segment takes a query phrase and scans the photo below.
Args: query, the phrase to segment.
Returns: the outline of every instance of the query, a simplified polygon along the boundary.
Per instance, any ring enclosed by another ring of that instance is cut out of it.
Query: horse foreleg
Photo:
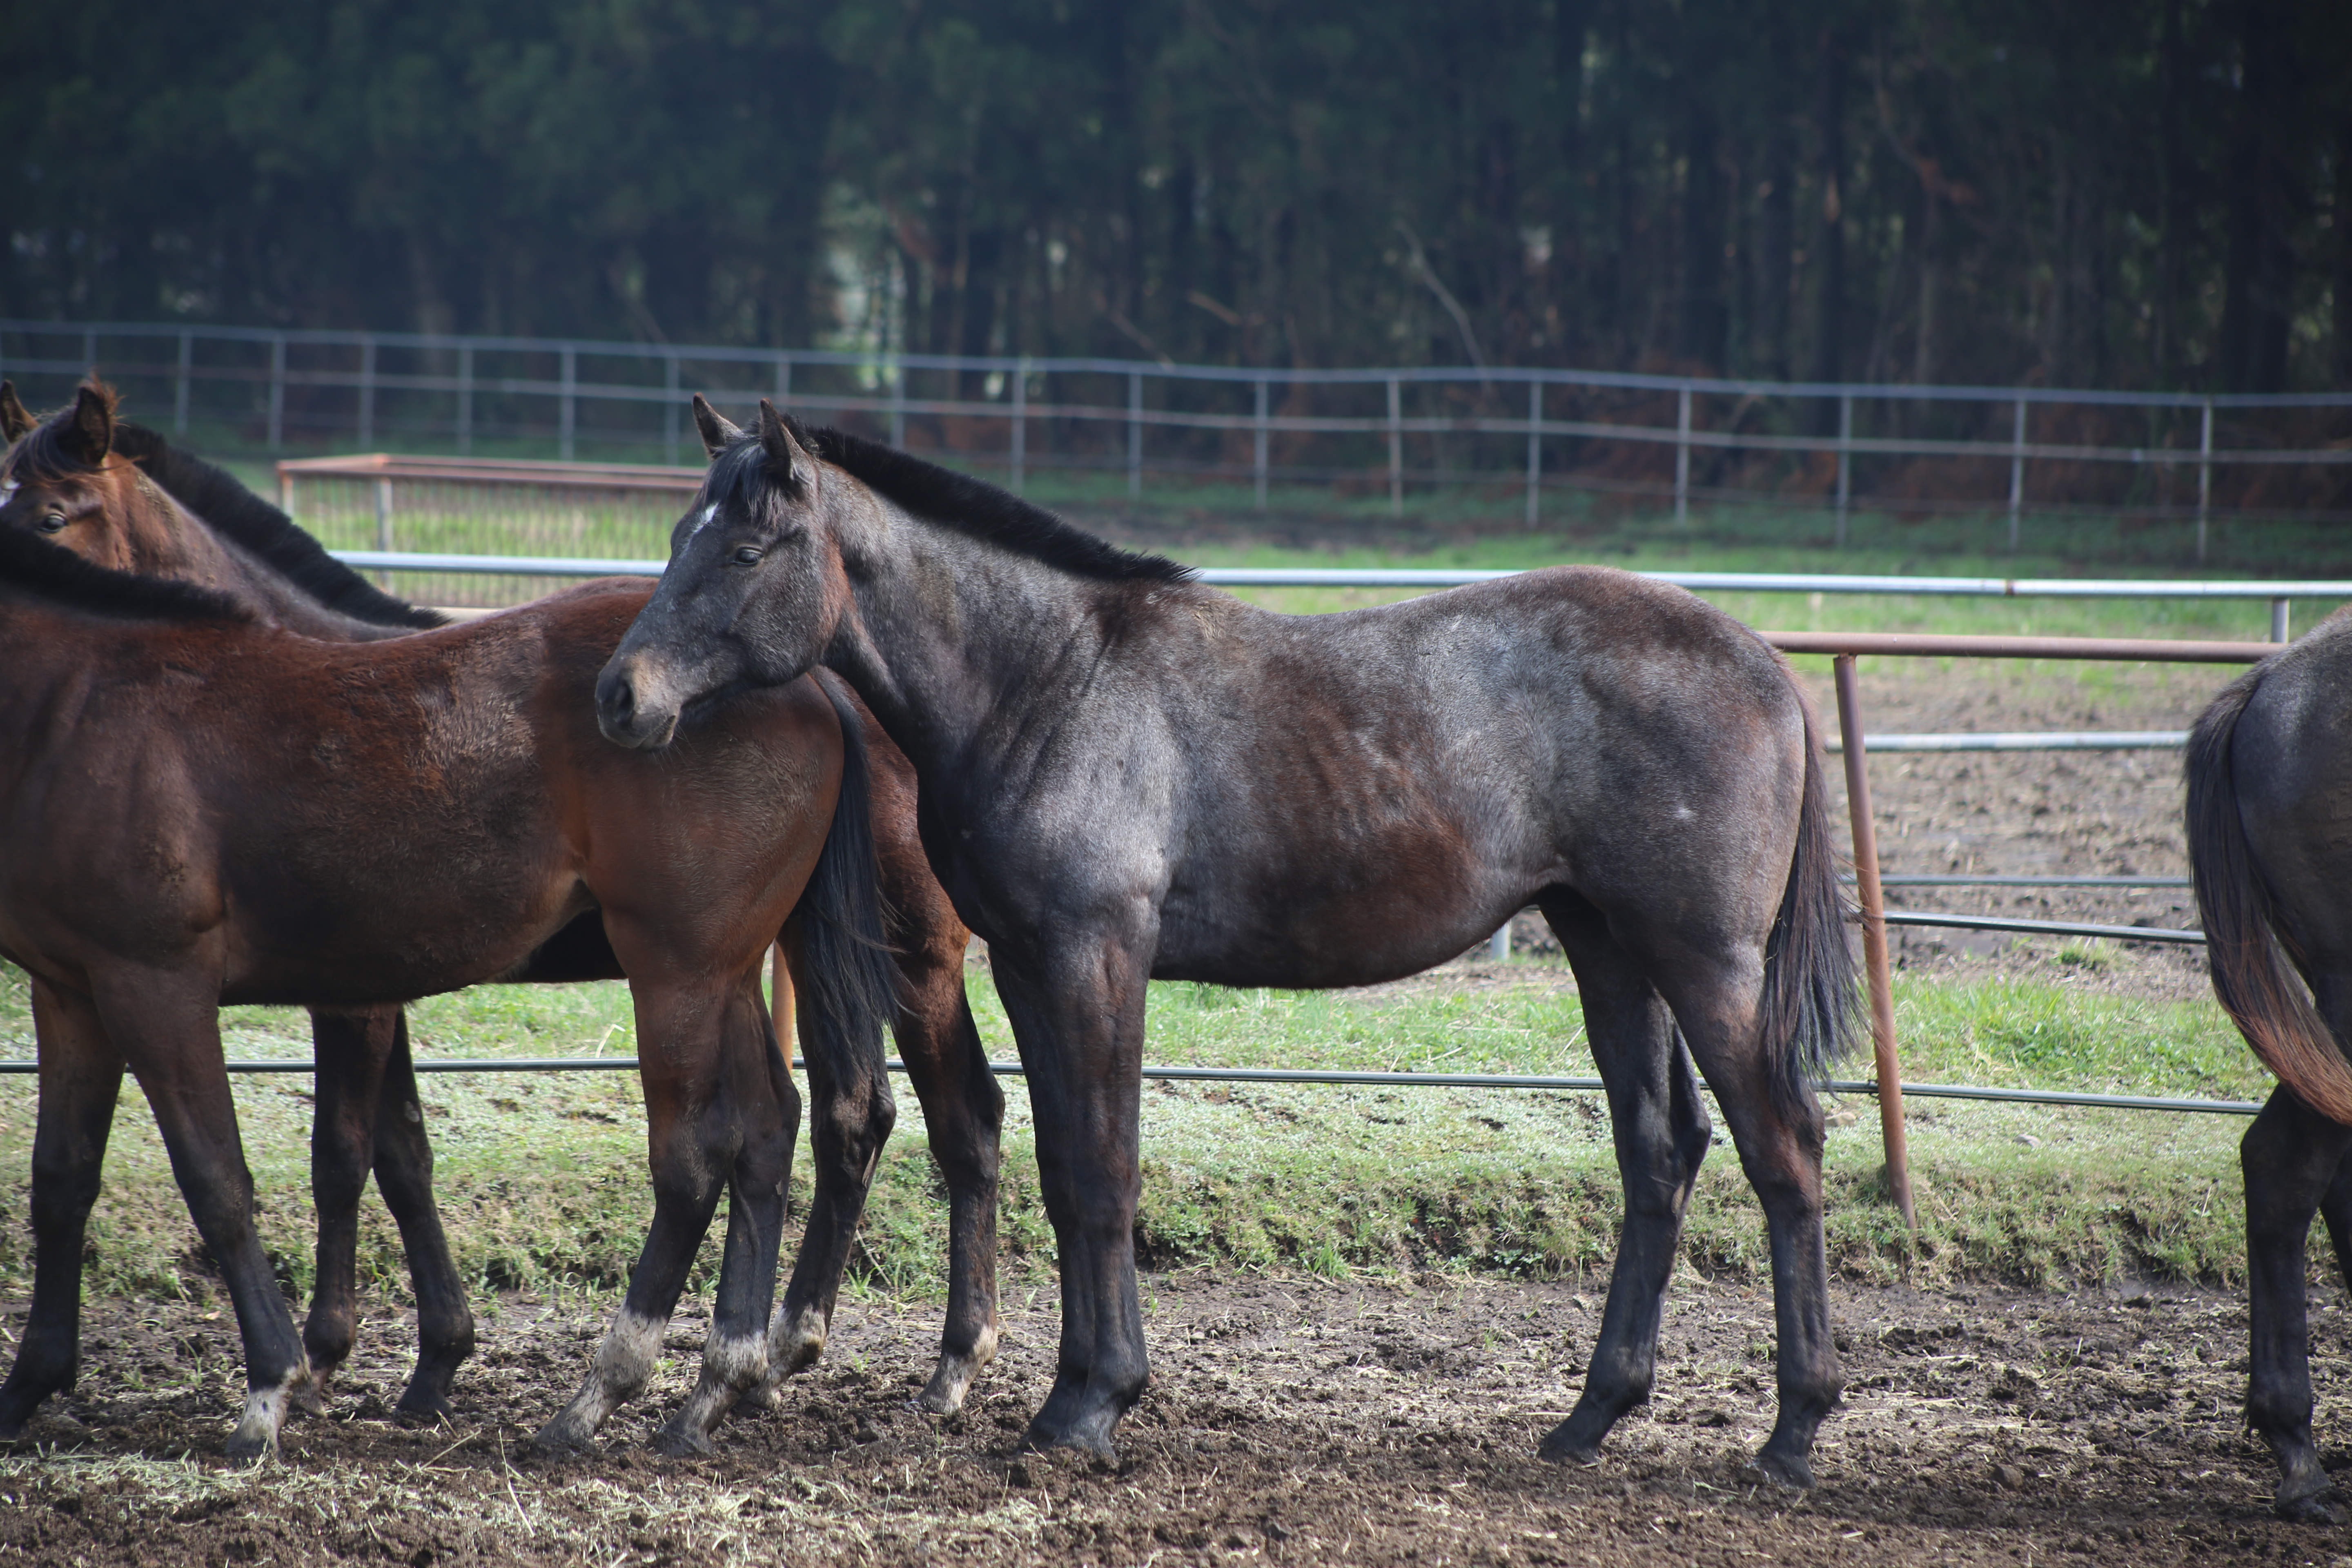
[[[434,1158],[418,1092],[404,1013],[394,1013],[393,1044],[375,1101],[373,1168],[379,1189],[401,1235],[418,1312],[419,1355],[411,1381],[394,1410],[403,1421],[435,1422],[453,1415],[449,1394],[457,1368],[475,1348],[475,1324],[464,1284],[454,1263],[433,1193]]]
[[[247,1361],[247,1395],[240,1421],[226,1446],[229,1458],[254,1461],[273,1451],[289,1401],[309,1384],[310,1370],[293,1321],[256,1231],[252,1187],[225,1069],[214,995],[177,973],[144,973],[111,977],[96,1000],[109,1036],[120,1046],[156,1118],[176,1178],[198,1229],[223,1274],[237,1317]]]
[[[712,1432],[736,1403],[761,1386],[770,1366],[766,1321],[774,1289],[798,1106],[786,1063],[771,1029],[768,1011],[758,996],[755,973],[729,1005],[724,1045],[728,1110],[736,1120],[739,1151],[729,1183],[729,1218],[721,1268],[700,1376],[687,1403],[655,1438],[656,1450],[674,1456],[710,1451]]]
[[[357,1217],[374,1152],[375,1126],[384,1064],[393,1047],[398,1008],[377,1007],[345,1010],[311,1009],[316,1088],[310,1177],[317,1220],[314,1292],[303,1330],[303,1343],[312,1369],[312,1383],[299,1396],[306,1408],[320,1408],[328,1382],[352,1352],[359,1322],[356,1279]]]
[[[852,1245],[882,1149],[895,1124],[896,1110],[879,1051],[845,1060],[826,1048],[832,1031],[801,1030],[807,1068],[814,1194],[803,1241],[784,1296],[769,1328],[766,1377],[754,1396],[759,1405],[772,1404],[781,1380],[812,1363],[823,1351]],[[799,963],[797,942],[789,941],[785,949],[793,964]],[[795,984],[795,994],[807,994],[805,984]]]
[[[1552,899],[1544,907],[1575,969],[1590,1046],[1606,1088],[1624,1199],[1623,1226],[1602,1321],[1580,1395],[1570,1415],[1548,1435],[1538,1451],[1549,1459],[1592,1462],[1615,1421],[1648,1398],[1653,1387],[1664,1293],[1676,1255],[1680,1228],[1711,1131],[1692,1071],[1664,1002],[1606,931],[1597,913]]]
[[[1024,1443],[1034,1447],[1070,1447],[1111,1458],[1116,1425],[1142,1394],[1150,1376],[1132,1243],[1139,1188],[1139,1121],[1141,1054],[1149,935],[1120,942],[1098,941],[1032,965],[995,952],[997,981],[1020,1047],[1032,1100],[1043,1195],[1055,1232],[1062,1287],[1062,1322],[1055,1383],[1028,1427]]]
[[[37,1405],[51,1394],[73,1387],[79,1365],[79,1289],[88,1216],[100,1190],[102,1162],[119,1095],[123,1063],[87,999],[53,988],[36,977],[31,985],[38,1058],[37,1117],[32,1160],[31,1217],[35,1240],[35,1279],[28,1320],[13,1364],[0,1390],[0,1440],[19,1437]]]
[[[2305,1248],[2312,1215],[2338,1177],[2352,1142],[2352,1131],[2308,1109],[2284,1087],[2275,1089],[2241,1142],[2247,1215],[2251,1345],[2246,1420],[2272,1448],[2282,1471],[2273,1506],[2282,1516],[2317,1521],[2333,1518],[2325,1500],[2331,1487],[2311,1436],[2313,1404],[2308,1362]]]

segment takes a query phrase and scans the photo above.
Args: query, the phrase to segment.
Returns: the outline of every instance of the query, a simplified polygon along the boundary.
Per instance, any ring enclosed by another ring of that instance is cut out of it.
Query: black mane
[[[1077,529],[1051,511],[973,478],[911,456],[900,450],[830,427],[809,427],[784,415],[793,437],[814,456],[839,468],[912,514],[1083,577],[1108,582],[1181,583],[1192,579],[1192,569],[1153,552],[1128,551]],[[713,496],[731,492],[749,503],[767,461],[756,436],[746,434],[715,458],[707,486]]]
[[[24,529],[0,529],[0,584],[26,590],[52,602],[91,614],[127,619],[190,621],[202,620],[252,621],[253,612],[232,597],[215,589],[173,579],[148,577],[108,569]]]
[[[447,625],[446,617],[389,595],[329,554],[317,540],[224,469],[172,447],[160,434],[127,421],[117,425],[113,449],[134,460],[154,483],[212,529],[255,555],[320,605],[360,621],[377,626],[425,628]],[[28,446],[47,429],[26,437]]]

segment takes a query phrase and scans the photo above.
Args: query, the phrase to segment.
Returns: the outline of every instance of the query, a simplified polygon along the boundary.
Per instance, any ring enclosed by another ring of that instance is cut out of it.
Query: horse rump
[[[2352,1126],[2352,1067],[2297,973],[2299,955],[2280,923],[2278,906],[2246,839],[2233,770],[2232,747],[2236,728],[2268,668],[2260,665],[2225,688],[2200,717],[2191,731],[2186,755],[2188,854],[2215,994],[2259,1058],[2307,1106],[2336,1121]]]

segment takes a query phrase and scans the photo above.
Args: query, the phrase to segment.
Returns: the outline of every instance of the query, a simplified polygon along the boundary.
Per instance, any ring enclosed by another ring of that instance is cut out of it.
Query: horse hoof
[[[1117,1463],[1117,1450],[1107,1431],[1099,1431],[1084,1423],[1066,1430],[1051,1429],[1033,1420],[1024,1437],[1022,1447],[1024,1450],[1041,1453],[1058,1449],[1078,1452],[1108,1463]]]
[[[577,1429],[559,1416],[541,1428],[531,1439],[530,1448],[535,1455],[544,1459],[558,1460],[578,1457],[588,1452],[593,1447],[593,1433]]]
[[[1802,1455],[1778,1454],[1768,1448],[1759,1454],[1752,1462],[1754,1468],[1766,1479],[1779,1487],[1792,1490],[1811,1490],[1816,1484],[1808,1461]]]
[[[276,1449],[274,1438],[252,1436],[239,1432],[229,1438],[225,1448],[225,1458],[233,1465],[243,1467],[257,1466],[272,1457]]]
[[[1601,1450],[1599,1444],[1586,1444],[1561,1437],[1556,1433],[1547,1437],[1539,1446],[1537,1456],[1547,1462],[1596,1468],[1601,1463]]]
[[[454,1405],[445,1394],[436,1391],[419,1392],[412,1387],[394,1407],[393,1419],[399,1426],[409,1428],[426,1428],[454,1423],[456,1415]]]
[[[709,1457],[717,1451],[709,1436],[695,1425],[672,1422],[659,1430],[652,1439],[651,1446],[656,1454],[665,1458],[684,1459]]]
[[[2273,1504],[2274,1512],[2282,1519],[2301,1523],[2332,1525],[2339,1522],[2338,1511],[2330,1505],[2331,1482],[2323,1472],[2299,1483],[2292,1481],[2281,1487]]]

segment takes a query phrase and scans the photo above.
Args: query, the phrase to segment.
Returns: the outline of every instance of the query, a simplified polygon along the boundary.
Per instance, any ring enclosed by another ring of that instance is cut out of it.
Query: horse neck
[[[415,628],[381,626],[356,619],[322,605],[244,547],[223,536],[153,483],[142,479],[133,485],[125,504],[132,555],[127,569],[142,575],[197,583],[219,589],[248,605],[268,621],[302,636],[334,641],[376,640],[399,635]]]
[[[1104,643],[1099,603],[1103,595],[1144,587],[1092,582],[907,512],[862,489],[850,508],[849,526],[838,530],[849,599],[822,660],[847,679],[900,748],[924,770],[968,762],[992,716],[1021,704],[1041,671],[1090,662]]]

